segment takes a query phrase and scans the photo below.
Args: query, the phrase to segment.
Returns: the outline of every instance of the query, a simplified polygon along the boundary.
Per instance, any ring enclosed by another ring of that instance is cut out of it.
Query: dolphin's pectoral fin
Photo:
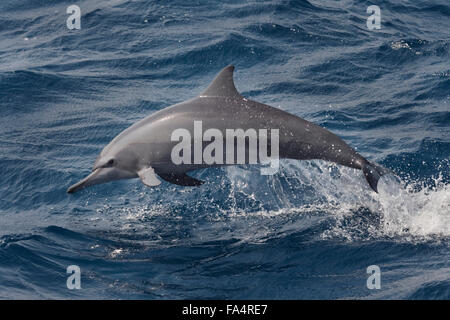
[[[161,182],[157,177],[153,168],[151,167],[147,167],[149,168],[145,168],[139,171],[138,174],[143,184],[144,184],[147,186],[156,186],[160,184]]]
[[[159,176],[168,182],[182,186],[199,186],[201,185],[205,182],[191,177],[184,173],[177,174],[173,173],[158,173]]]

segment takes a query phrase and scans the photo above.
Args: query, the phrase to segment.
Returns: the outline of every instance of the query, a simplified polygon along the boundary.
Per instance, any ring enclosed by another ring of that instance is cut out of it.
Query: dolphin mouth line
[[[136,178],[138,174],[128,171],[112,167],[108,167],[104,168],[100,167],[95,169],[87,176],[85,178],[74,184],[67,189],[67,193],[74,193],[89,186],[105,183],[111,181],[123,179],[127,179]]]
[[[85,178],[74,184],[67,189],[67,193],[74,193],[88,186],[88,182],[93,179],[97,176],[100,170],[99,169],[95,169],[87,176]]]

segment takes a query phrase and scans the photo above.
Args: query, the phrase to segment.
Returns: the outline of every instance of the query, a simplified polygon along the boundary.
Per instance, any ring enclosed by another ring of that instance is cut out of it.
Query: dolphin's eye
[[[110,159],[107,163],[107,167],[112,167],[114,164],[114,159]]]

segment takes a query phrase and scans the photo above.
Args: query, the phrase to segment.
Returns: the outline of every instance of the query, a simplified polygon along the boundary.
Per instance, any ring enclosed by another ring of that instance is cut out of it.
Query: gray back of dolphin
[[[172,133],[180,127],[194,133],[194,121],[201,121],[203,132],[213,128],[222,132],[225,139],[227,129],[259,130],[264,129],[277,129],[279,133],[279,157],[302,160],[320,159],[337,163],[345,166],[362,170],[371,188],[376,191],[379,178],[389,171],[368,161],[349,146],[341,139],[329,131],[303,119],[279,109],[245,98],[236,90],[233,80],[234,66],[228,66],[221,71],[207,88],[198,96],[193,99],[171,106],[153,114],[134,124],[114,138],[102,151],[94,165],[93,173],[67,190],[71,193],[90,185],[121,179],[140,177],[143,183],[149,186],[159,185],[160,181],[158,177],[175,184],[187,186],[197,186],[204,183],[189,176],[187,172],[207,167],[225,165],[225,163],[195,163],[194,159],[188,163],[174,164],[172,157],[172,151],[178,142],[172,140]],[[223,147],[223,160],[227,157],[227,149]],[[202,142],[202,152],[208,143]],[[244,162],[248,164],[248,153]],[[195,144],[193,134],[191,144]]]

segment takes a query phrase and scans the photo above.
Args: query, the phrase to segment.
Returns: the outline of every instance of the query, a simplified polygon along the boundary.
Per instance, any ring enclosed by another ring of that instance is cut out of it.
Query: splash
[[[384,219],[384,230],[387,235],[407,234],[424,237],[439,236],[446,237],[450,236],[450,185],[443,183],[442,175],[434,180],[436,186],[428,187],[421,183],[410,184],[404,188],[392,189],[395,184],[387,183],[383,183],[380,189],[380,195],[378,200]]]
[[[257,189],[251,188],[250,177],[238,168],[228,168],[229,176],[233,182],[229,197],[233,199],[241,198],[244,193],[249,198],[260,201],[260,210],[249,212],[244,208],[234,208],[233,216],[257,216],[274,217],[286,214],[296,215],[305,214],[328,214],[334,221],[329,229],[322,233],[322,238],[343,238],[347,240],[367,240],[377,238],[396,238],[406,241],[427,241],[450,237],[450,185],[446,184],[441,174],[434,179],[431,187],[422,182],[412,181],[403,182],[392,176],[385,176],[380,179],[378,195],[368,188],[360,171],[339,166],[321,161],[306,161],[298,163],[288,161],[282,165],[281,175],[270,178],[266,184],[257,182]],[[267,205],[262,198],[272,205],[276,203],[279,207],[268,210],[263,209]]]
[[[335,225],[324,233],[325,237],[340,236],[348,240],[381,238],[386,237],[396,237],[408,241],[425,241],[446,238],[450,237],[450,185],[444,183],[442,175],[432,179],[432,187],[423,182],[411,181],[403,182],[392,176],[385,176],[380,179],[378,194],[372,192],[366,187],[357,170],[339,167],[330,168],[329,173],[336,169],[338,177],[333,177],[324,170],[322,174],[313,174],[317,178],[311,181],[316,191],[328,200],[324,210],[335,218]],[[321,163],[319,167],[326,168],[327,164]],[[329,183],[325,183],[323,179],[330,179]]]

